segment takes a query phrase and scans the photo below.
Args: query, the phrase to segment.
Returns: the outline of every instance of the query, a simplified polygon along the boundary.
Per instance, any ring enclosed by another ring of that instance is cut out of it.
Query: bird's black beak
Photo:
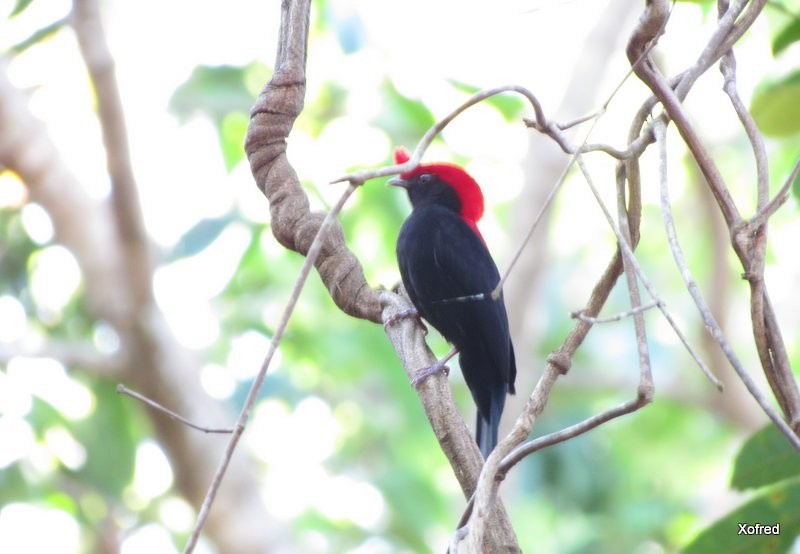
[[[397,176],[387,181],[387,185],[400,187],[403,188],[408,188],[410,182]]]

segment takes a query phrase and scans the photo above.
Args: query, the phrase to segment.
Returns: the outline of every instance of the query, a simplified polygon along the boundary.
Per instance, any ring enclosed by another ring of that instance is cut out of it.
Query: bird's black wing
[[[405,223],[398,239],[398,259],[404,284],[413,302],[423,317],[459,350],[462,372],[483,418],[490,420],[495,434],[507,392],[512,392],[516,371],[506,312],[502,297],[495,301],[489,296],[500,280],[498,269],[481,238],[454,212],[434,206],[416,209]]]

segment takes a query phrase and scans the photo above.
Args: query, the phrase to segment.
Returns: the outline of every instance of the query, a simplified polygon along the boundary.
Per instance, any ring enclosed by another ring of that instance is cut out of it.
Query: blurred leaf
[[[271,240],[270,229],[265,227],[260,230],[253,230],[251,242],[241,258],[233,278],[226,291],[232,293],[235,298],[245,292],[255,291],[262,291],[270,282],[270,269],[279,263],[278,260],[268,260],[261,245],[262,237],[266,240]]]
[[[45,40],[45,39],[59,31],[68,22],[67,18],[62,18],[36,31],[26,39],[10,47],[9,50],[18,54],[23,52],[29,48]]]
[[[755,92],[750,107],[753,116],[761,131],[766,135],[774,137],[784,137],[800,131],[800,90],[800,71],[796,71],[786,77],[777,81],[762,84]]]
[[[244,80],[246,88],[254,98],[260,93],[272,72],[271,68],[265,64],[259,61],[254,61],[243,67],[244,71]]]
[[[14,17],[18,15],[22,12],[31,4],[33,0],[17,0],[17,1],[9,17]]]
[[[346,114],[346,103],[348,91],[335,81],[326,81],[319,87],[317,96],[306,100],[306,105],[296,124],[309,133],[314,138],[318,137],[322,131],[331,120]]]
[[[0,506],[16,501],[24,500],[30,498],[38,498],[40,493],[38,483],[31,482],[29,474],[23,468],[21,464],[12,464],[0,470]]]
[[[31,255],[39,249],[26,232],[21,222],[21,216],[19,211],[5,210],[0,210],[0,236],[4,237],[0,243],[0,293],[10,293],[28,305],[30,304],[30,295],[21,293],[27,288],[29,276],[27,262]]]
[[[185,121],[197,112],[202,113],[210,117],[218,126],[229,113],[240,112],[248,113],[254,101],[254,97],[248,88],[247,67],[226,66],[199,66],[194,69],[188,80],[176,89],[169,102],[169,108],[181,121]]]
[[[484,101],[499,111],[506,121],[512,121],[518,119],[525,109],[526,103],[522,98],[512,93],[504,93],[490,97]],[[451,80],[450,83],[458,90],[473,95],[483,89],[459,81]]]
[[[752,435],[744,444],[735,459],[732,480],[732,486],[740,490],[768,485],[792,477],[800,476],[800,456],[794,449],[779,430],[774,425],[769,424]]]
[[[338,13],[342,10],[337,10],[338,3],[330,4],[332,19],[332,27],[336,34],[340,47],[345,54],[351,54],[362,49],[366,41],[366,32],[363,20],[357,11],[350,9],[346,10],[346,12]]]
[[[377,126],[386,130],[388,134],[396,139],[399,144],[403,144],[412,150],[416,144],[416,140],[435,124],[435,119],[431,111],[421,101],[408,98],[399,93],[390,81],[386,81],[382,89],[385,108],[376,122]]]
[[[104,382],[94,382],[93,389],[96,399],[96,408],[91,417],[73,424],[72,429],[76,437],[84,446],[89,454],[85,464],[77,473],[86,481],[107,494],[119,497],[132,479],[135,461],[137,444],[141,433],[148,432],[147,427],[134,413],[130,399],[118,394],[114,386]]]
[[[736,509],[714,523],[693,540],[684,550],[684,554],[780,554],[788,551],[800,532],[800,482],[794,481],[784,483],[757,497]],[[779,534],[739,534],[740,524],[752,525],[759,524],[771,526],[779,525]]]
[[[216,218],[208,218],[200,220],[185,233],[181,237],[169,253],[168,260],[174,260],[179,258],[192,256],[200,252],[210,245],[234,219],[230,214]]]
[[[707,16],[716,5],[716,0],[676,0],[677,2],[697,4],[701,9],[701,11],[704,17]]]
[[[71,515],[76,515],[78,511],[75,498],[62,491],[53,491],[44,498],[45,503],[52,508],[58,509]]]
[[[244,112],[232,112],[224,117],[219,127],[220,141],[226,168],[229,172],[244,158],[244,141],[250,119],[248,114]]]
[[[800,17],[795,15],[793,20],[774,37],[771,46],[773,55],[776,56],[786,49],[793,43],[800,40]]]

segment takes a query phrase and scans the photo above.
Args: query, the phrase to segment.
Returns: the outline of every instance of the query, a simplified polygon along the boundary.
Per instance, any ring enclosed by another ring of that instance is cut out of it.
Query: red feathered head
[[[447,163],[430,163],[428,164],[420,164],[412,170],[399,176],[403,179],[410,179],[426,173],[433,174],[454,189],[461,202],[462,207],[460,215],[477,231],[476,223],[480,220],[484,212],[484,198],[479,185],[465,170],[455,164]],[[399,164],[407,162],[410,158],[408,151],[403,146],[398,146],[395,151],[395,163]]]

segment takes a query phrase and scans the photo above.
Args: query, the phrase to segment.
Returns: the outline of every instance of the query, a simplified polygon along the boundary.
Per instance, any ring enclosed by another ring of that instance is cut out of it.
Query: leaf
[[[512,121],[519,118],[525,107],[525,102],[519,97],[515,95],[507,93],[503,93],[487,98],[485,102],[498,110],[506,121]],[[455,88],[470,95],[473,95],[481,90],[480,88],[461,82],[454,80],[450,80],[451,85]]]
[[[205,218],[199,221],[183,234],[169,253],[168,258],[171,262],[180,258],[193,256],[201,252],[217,239],[222,232],[235,218],[232,214],[227,214],[223,216],[214,218]]]
[[[752,435],[744,444],[735,459],[731,486],[737,489],[742,490],[768,485],[789,478],[800,476],[800,456],[781,433],[774,425],[769,424]]]
[[[62,18],[37,30],[28,37],[20,42],[11,46],[9,50],[14,53],[19,54],[25,51],[29,48],[44,41],[44,40],[57,32],[68,23],[68,18]]]
[[[31,4],[33,0],[17,0],[17,1],[9,17],[10,18],[17,16],[21,13]]]
[[[391,82],[386,81],[382,88],[386,108],[383,115],[379,118],[378,125],[389,129],[390,135],[407,134],[417,138],[435,124],[436,120],[432,113],[424,103],[418,100],[410,99],[402,95]],[[401,143],[406,142],[402,139]]]
[[[129,399],[118,394],[114,385],[107,383],[95,383],[92,388],[96,398],[96,408],[91,417],[82,421],[74,422],[72,429],[76,438],[83,444],[88,454],[85,465],[77,472],[86,482],[95,486],[104,493],[118,498],[133,478],[137,441],[145,426],[136,417]]]
[[[800,17],[795,16],[795,18],[774,37],[771,46],[773,56],[776,56],[790,46],[791,44],[800,40]]]
[[[244,159],[244,141],[250,119],[246,112],[233,112],[226,115],[222,120],[219,126],[219,135],[222,152],[226,168],[228,172],[232,171],[239,162]]]
[[[682,554],[780,554],[788,551],[800,532],[800,481],[786,482],[755,498],[726,515],[701,532],[684,550]],[[759,524],[769,526],[771,531],[780,531],[776,534],[740,534],[740,524],[747,526]]]
[[[791,135],[800,131],[800,83],[800,69],[778,81],[765,83],[754,93],[750,108],[752,114],[760,130],[766,135],[776,137],[782,137]]]
[[[183,121],[198,112],[208,115],[213,121],[219,125],[225,116],[233,112],[241,112],[248,113],[254,101],[253,95],[248,88],[247,67],[224,66],[199,66],[195,68],[187,81],[178,87],[171,97],[168,108]]]

